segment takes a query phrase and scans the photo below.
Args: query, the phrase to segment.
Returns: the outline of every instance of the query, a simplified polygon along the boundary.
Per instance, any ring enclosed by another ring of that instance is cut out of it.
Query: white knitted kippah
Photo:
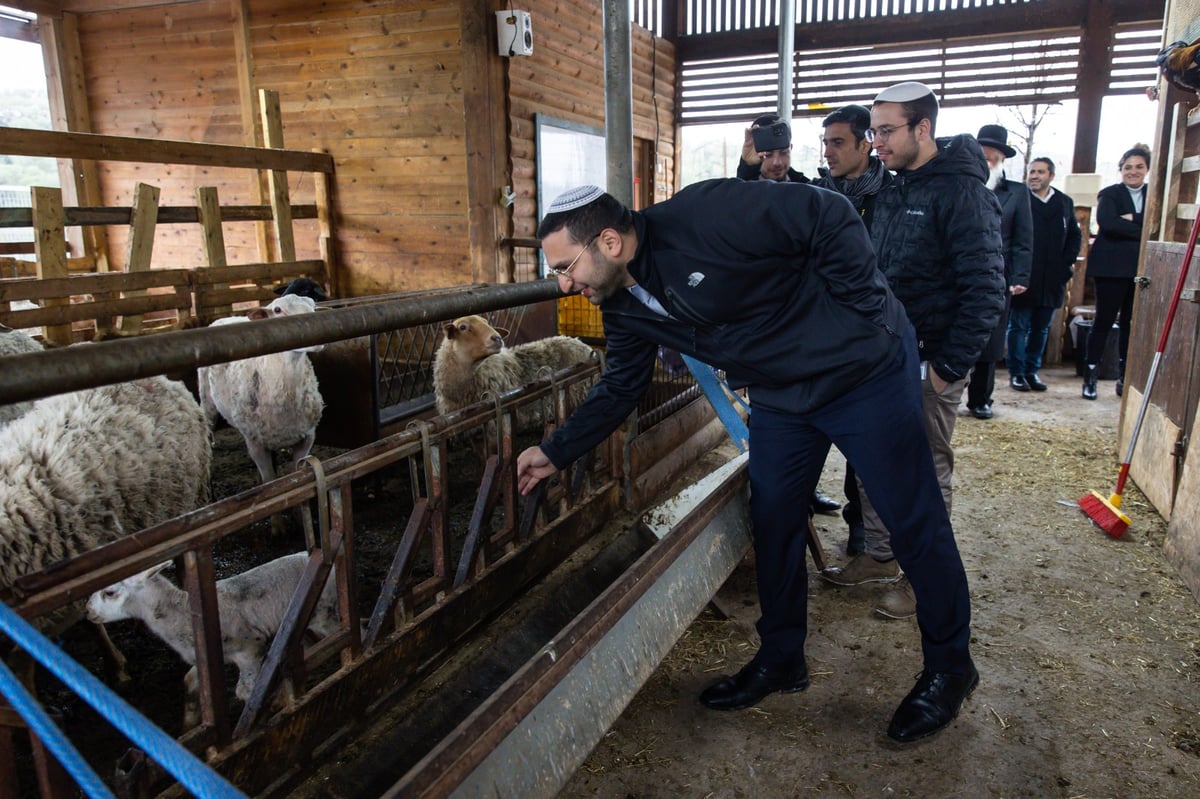
[[[604,189],[594,185],[584,185],[567,190],[554,199],[550,206],[548,213],[555,213],[569,211],[587,205],[604,195]]]
[[[891,86],[883,90],[875,97],[874,102],[878,103],[885,102],[893,102],[898,103],[911,102],[934,93],[933,90],[924,83],[913,81],[906,81]]]

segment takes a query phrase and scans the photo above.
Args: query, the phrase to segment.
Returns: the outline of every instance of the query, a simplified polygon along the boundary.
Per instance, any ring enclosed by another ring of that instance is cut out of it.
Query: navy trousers
[[[894,554],[911,583],[915,596],[926,671],[965,673],[969,662],[970,604],[967,581],[934,468],[922,416],[920,369],[914,337],[910,331],[899,356],[872,378],[826,406],[807,414],[793,414],[754,405],[750,418],[749,472],[751,487],[751,510],[761,616],[757,624],[762,643],[758,658],[768,665],[786,666],[803,654],[807,628],[807,499],[817,484],[831,443],[838,447],[871,491],[871,502],[891,534]]]

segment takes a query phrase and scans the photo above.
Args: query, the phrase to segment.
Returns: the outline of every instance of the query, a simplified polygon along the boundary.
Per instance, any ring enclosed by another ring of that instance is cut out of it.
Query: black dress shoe
[[[1049,387],[1035,374],[1029,374],[1024,376],[1030,390],[1037,392],[1045,392]]]
[[[993,418],[994,414],[989,404],[975,408],[971,408],[970,411],[974,418],[982,420],[987,420]]]
[[[819,513],[832,514],[841,509],[841,504],[829,497],[814,489],[811,501],[811,509],[813,513]]]
[[[753,706],[772,693],[792,693],[805,690],[809,684],[809,676],[806,662],[802,659],[797,667],[780,669],[767,667],[753,660],[732,677],[725,677],[707,688],[700,694],[699,701],[708,708],[716,710],[739,710]]]
[[[935,734],[947,726],[957,715],[963,702],[977,686],[980,678],[976,669],[970,662],[968,674],[956,674],[923,672],[912,690],[900,704],[893,717],[887,731],[889,737],[904,744]]]
[[[1017,391],[1026,392],[1031,390],[1031,385],[1027,380],[1026,376],[1020,375],[1012,375],[1010,378],[1010,387]]]

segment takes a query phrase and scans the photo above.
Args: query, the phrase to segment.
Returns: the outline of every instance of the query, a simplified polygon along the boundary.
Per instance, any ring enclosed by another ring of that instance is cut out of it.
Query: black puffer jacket
[[[986,187],[989,167],[975,138],[965,134],[938,140],[939,154],[916,170],[900,170],[891,184],[877,195],[871,233],[880,266],[897,298],[901,301],[916,330],[922,359],[928,361],[941,378],[950,382],[965,377],[976,362],[1005,307],[1004,259],[1000,228],[1001,210],[994,193]]]
[[[749,386],[753,403],[788,412],[804,413],[836,400],[899,357],[909,322],[876,266],[870,242],[858,213],[842,195],[807,185],[768,181],[751,183],[734,179],[699,182],[634,216],[639,245],[627,268],[635,281],[661,303],[670,316],[657,315],[626,290],[619,290],[600,305],[607,339],[606,367],[602,378],[574,415],[541,448],[560,469],[600,442],[629,415],[650,383],[658,344],[683,352],[725,371],[732,387]]]

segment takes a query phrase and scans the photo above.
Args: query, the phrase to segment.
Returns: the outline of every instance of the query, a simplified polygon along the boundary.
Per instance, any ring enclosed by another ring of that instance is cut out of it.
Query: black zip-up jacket
[[[921,355],[944,381],[963,379],[975,364],[1005,308],[1004,258],[1000,228],[1001,208],[994,193],[987,188],[988,167],[977,141],[964,133],[954,137],[937,139],[939,154],[916,170],[899,170],[891,184],[877,194],[871,233],[880,268],[916,329]]]
[[[909,321],[876,266],[871,244],[858,213],[842,195],[807,185],[722,179],[692,184],[668,200],[633,215],[639,245],[627,268],[636,282],[658,300],[671,316],[656,314],[626,290],[619,290],[600,305],[607,339],[606,371],[581,408],[541,446],[553,464],[561,469],[602,441],[633,411],[652,379],[657,344],[675,349],[724,370],[732,387],[749,386],[753,403],[797,414],[813,410],[844,395],[898,356]]]

